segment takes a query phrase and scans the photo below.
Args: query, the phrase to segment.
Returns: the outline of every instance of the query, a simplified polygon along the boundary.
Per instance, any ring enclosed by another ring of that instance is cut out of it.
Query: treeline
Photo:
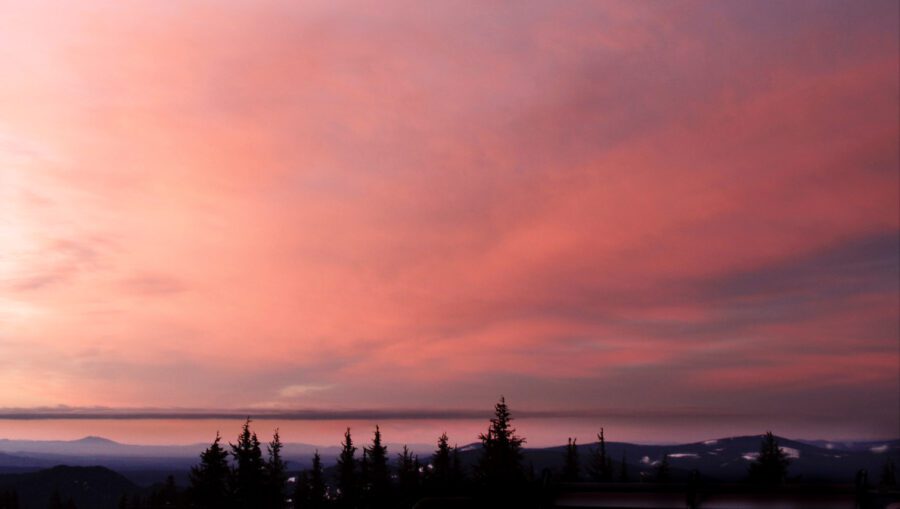
[[[597,446],[590,451],[588,464],[582,468],[581,459],[575,439],[569,438],[565,451],[560,479],[564,482],[615,482],[624,483],[633,481],[624,452],[617,463],[607,452],[604,431],[602,427],[598,437]],[[783,483],[787,480],[788,468],[790,461],[770,431],[764,435],[757,458],[750,464],[748,480],[753,483],[765,485],[775,485]],[[654,462],[652,473],[639,472],[636,480],[666,483],[673,481],[668,453],[664,453],[659,461]],[[691,471],[688,478],[700,476],[698,471]]]
[[[201,508],[299,508],[371,509],[419,506],[427,507],[430,501],[456,499],[460,506],[501,506],[536,507],[551,496],[556,482],[629,482],[633,480],[669,483],[672,478],[667,454],[655,463],[651,476],[640,473],[632,479],[625,456],[614,460],[607,452],[604,429],[599,430],[597,445],[591,449],[583,466],[576,441],[570,438],[563,456],[560,476],[546,469],[539,474],[524,464],[522,449],[526,439],[517,435],[507,403],[502,397],[496,405],[487,431],[479,435],[481,445],[475,464],[463,465],[458,447],[451,446],[446,433],[440,436],[433,454],[422,460],[405,447],[392,458],[383,442],[380,428],[376,425],[369,445],[358,448],[349,428],[345,431],[336,465],[327,472],[317,451],[309,468],[300,472],[292,486],[287,481],[286,468],[281,455],[282,445],[277,431],[264,449],[247,420],[236,443],[225,450],[218,435],[210,447],[201,454],[201,463],[192,470],[187,497],[190,506]],[[762,442],[759,455],[749,469],[750,480],[762,484],[779,484],[786,480],[789,461],[771,433],[767,433]],[[691,472],[689,482],[699,480],[699,473]]]
[[[219,509],[353,509],[465,507],[549,507],[561,483],[625,483],[633,481],[669,483],[673,480],[667,453],[653,464],[653,471],[630,473],[627,457],[613,458],[608,454],[603,427],[597,436],[598,440],[587,455],[581,455],[576,440],[570,438],[560,459],[562,469],[545,469],[538,474],[523,459],[524,437],[519,436],[512,424],[513,419],[505,401],[502,397],[495,406],[487,431],[479,435],[480,447],[463,457],[459,448],[451,445],[446,433],[438,437],[435,450],[425,458],[420,458],[405,446],[398,452],[391,454],[383,442],[380,427],[375,427],[369,444],[357,448],[349,427],[345,431],[336,464],[326,469],[317,450],[308,466],[290,479],[278,429],[267,443],[262,443],[252,428],[250,418],[244,423],[235,443],[223,444],[219,432],[209,447],[201,453],[199,463],[191,469],[188,489],[178,489],[172,476],[142,497],[136,494],[123,496],[118,505],[120,509],[214,508]],[[749,467],[747,479],[754,484],[774,486],[787,482],[790,460],[769,431],[761,441],[759,453]],[[687,479],[688,507],[695,507],[700,474],[693,470]],[[20,500],[14,491],[0,492],[0,509],[18,509]],[[887,462],[879,486],[896,487],[894,463]],[[53,493],[48,509],[75,509],[75,504]],[[868,484],[865,472],[861,472],[856,479],[862,497]]]
[[[631,481],[670,483],[673,479],[667,453],[654,463],[652,472],[638,472],[632,477],[626,457],[613,458],[608,454],[603,427],[583,466],[576,440],[570,438],[562,456],[562,469],[558,472],[545,470],[538,474],[523,459],[524,437],[517,435],[505,398],[500,398],[486,432],[479,435],[480,447],[475,461],[464,464],[458,447],[452,446],[446,433],[438,437],[435,452],[422,460],[405,446],[392,457],[383,443],[380,428],[376,426],[369,444],[360,448],[355,445],[349,427],[345,431],[336,465],[327,472],[317,451],[310,466],[297,475],[294,483],[288,483],[285,463],[281,456],[282,444],[277,430],[264,449],[247,420],[236,443],[225,449],[218,434],[210,447],[201,454],[201,463],[192,469],[189,489],[185,492],[184,505],[197,508],[262,509],[370,509],[412,507],[547,507],[560,482],[626,483]],[[758,455],[748,468],[748,481],[765,486],[776,486],[787,482],[790,461],[770,431],[762,439]],[[697,489],[700,473],[692,470],[688,476],[689,506],[693,506],[690,493]],[[893,463],[886,467],[881,484],[895,486]]]
[[[502,397],[495,407],[495,413],[486,432],[480,435],[481,453],[473,468],[465,468],[461,461],[459,448],[451,445],[446,432],[438,438],[435,451],[424,461],[406,447],[392,457],[383,442],[380,428],[376,426],[369,444],[360,448],[355,445],[350,428],[345,431],[336,465],[327,475],[318,451],[314,454],[310,467],[300,472],[293,483],[289,483],[281,453],[282,445],[277,431],[264,448],[250,426],[250,418],[246,421],[236,443],[229,445],[229,451],[222,446],[220,435],[201,455],[199,464],[192,469],[186,499],[189,507],[243,509],[316,509],[323,508],[346,509],[371,509],[409,507],[421,502],[426,508],[430,500],[445,500],[454,498],[467,505],[493,504],[498,500],[536,501],[533,496],[537,491],[534,473],[523,468],[522,449],[525,439],[517,435],[506,401]]]

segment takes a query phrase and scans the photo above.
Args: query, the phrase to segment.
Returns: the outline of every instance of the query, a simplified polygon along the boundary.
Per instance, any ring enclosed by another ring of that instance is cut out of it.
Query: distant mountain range
[[[187,482],[187,473],[208,444],[159,446],[123,444],[100,437],[89,436],[79,440],[63,441],[0,440],[0,473],[27,473],[59,465],[80,466],[104,466],[122,474],[136,484],[145,486],[161,481],[169,474],[175,475],[181,484]],[[742,436],[675,445],[647,445],[607,441],[606,449],[617,468],[624,457],[632,480],[638,480],[641,474],[650,475],[658,461],[667,453],[673,474],[677,477],[695,469],[708,478],[726,481],[740,480],[746,476],[748,466],[758,452],[761,436]],[[888,458],[900,465],[900,439],[877,441],[807,441],[778,438],[780,444],[791,459],[790,474],[806,481],[828,481],[851,482],[857,470],[866,469],[874,479]],[[332,465],[340,449],[336,446],[321,447],[300,443],[285,444],[284,455],[293,469],[307,468],[315,450],[319,451],[326,465]],[[530,448],[524,451],[525,460],[538,474],[545,469],[554,470],[560,468],[565,446]],[[460,447],[463,464],[472,465],[478,460],[480,444]],[[582,463],[587,466],[590,452],[597,444],[578,444]],[[418,444],[410,448],[424,459],[431,455],[434,446]],[[388,443],[389,452],[392,458],[402,446]]]

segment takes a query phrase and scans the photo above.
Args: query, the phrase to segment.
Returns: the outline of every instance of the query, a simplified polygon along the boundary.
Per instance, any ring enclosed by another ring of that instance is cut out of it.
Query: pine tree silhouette
[[[580,475],[580,470],[577,446],[577,439],[569,438],[564,457],[564,463],[562,471],[562,480],[565,482],[578,482]]]
[[[304,470],[299,473],[296,478],[292,500],[294,509],[306,509],[312,506],[312,501],[310,475],[309,470]]]
[[[604,430],[601,426],[601,430],[598,436],[598,445],[593,451],[589,468],[589,474],[592,480],[596,482],[608,482],[613,480],[613,474],[612,459],[607,455],[604,432]]]
[[[420,487],[420,477],[417,459],[409,450],[405,444],[401,453],[398,454],[397,465],[397,470],[400,498],[404,505],[410,505],[418,499]]]
[[[358,490],[359,500],[364,508],[368,503],[371,489],[368,453],[368,449],[364,446],[362,450],[362,454],[360,462],[360,474],[358,477]]]
[[[324,474],[324,470],[318,450],[316,450],[312,462],[312,467],[310,475],[311,500],[313,508],[324,507],[326,500],[326,487]]]
[[[190,477],[190,486],[188,492],[189,498],[194,507],[209,509],[223,507],[228,499],[228,481],[229,475],[228,452],[220,446],[221,436],[217,431],[215,440],[200,456],[200,464],[191,468]]]
[[[618,477],[619,482],[629,482],[629,477],[628,470],[625,453],[623,452],[620,464],[619,471],[619,479]]]
[[[450,477],[451,490],[458,491],[465,481],[465,473],[462,466],[461,461],[459,447],[455,444],[452,450],[451,456]]]
[[[295,491],[293,498],[295,509],[321,509],[326,507],[327,501],[326,494],[327,490],[324,478],[324,471],[318,450],[316,450],[313,457],[311,469],[301,473],[296,482]]]
[[[495,406],[495,416],[491,419],[488,431],[479,436],[482,443],[482,452],[478,467],[478,473],[481,481],[489,491],[498,490],[506,490],[524,481],[525,477],[521,462],[522,454],[521,449],[526,440],[516,435],[516,431],[510,423],[513,419],[505,402],[505,398],[501,397],[499,402]]]
[[[339,492],[340,505],[343,507],[354,507],[358,500],[359,479],[357,469],[357,462],[355,455],[357,448],[353,445],[350,428],[348,427],[344,435],[344,440],[342,443],[342,449],[337,461],[337,485]]]
[[[883,488],[892,488],[897,486],[896,468],[894,463],[889,457],[883,465],[879,485]]]
[[[751,481],[765,485],[775,485],[783,483],[786,480],[788,468],[790,461],[780,447],[772,432],[768,431],[764,436],[761,442],[759,455],[755,461],[750,465],[749,474]]]
[[[376,425],[373,437],[372,445],[365,450],[365,455],[368,459],[368,465],[366,483],[368,487],[368,499],[370,507],[382,507],[387,504],[390,494],[390,474],[387,463],[387,449],[382,443],[382,438],[379,426]]]
[[[175,479],[173,475],[168,475],[160,492],[160,501],[162,506],[175,507],[178,503],[178,488]]]
[[[438,439],[437,448],[432,455],[431,462],[431,468],[429,476],[429,483],[432,489],[435,493],[443,495],[447,493],[450,487],[451,455],[451,451],[448,442],[448,437],[445,431]]]
[[[655,481],[662,483],[666,483],[671,480],[671,476],[668,453],[664,453],[662,458],[656,468],[655,477]]]
[[[251,432],[250,427],[251,420],[249,417],[244,424],[236,444],[231,444],[232,454],[235,465],[232,472],[231,500],[236,507],[243,509],[257,509],[266,505],[266,493],[264,488],[265,480],[265,469],[261,449],[261,445],[255,432]]]
[[[275,429],[272,441],[267,445],[268,455],[268,460],[264,463],[265,477],[266,505],[274,509],[283,508],[286,504],[285,496],[286,480],[286,465],[281,455],[283,445],[280,439],[279,429]]]

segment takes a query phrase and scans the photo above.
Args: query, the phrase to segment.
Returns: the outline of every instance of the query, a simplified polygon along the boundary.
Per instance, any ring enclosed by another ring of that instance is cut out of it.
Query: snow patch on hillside
[[[682,458],[686,458],[695,459],[699,457],[699,455],[695,453],[674,453],[668,455],[670,456],[668,457],[677,459]]]
[[[800,458],[800,451],[794,448],[786,447],[780,447],[781,451],[789,458],[793,459],[797,459]]]

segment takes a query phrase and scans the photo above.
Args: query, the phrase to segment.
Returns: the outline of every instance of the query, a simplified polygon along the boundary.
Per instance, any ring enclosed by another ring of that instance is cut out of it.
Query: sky
[[[0,414],[11,417],[37,413],[256,412],[312,411],[333,418],[412,419],[487,416],[501,394],[521,414],[550,418],[563,443],[568,422],[628,416],[647,441],[664,439],[667,424],[689,420],[693,435],[765,426],[806,437],[892,438],[900,427],[900,52],[896,1],[536,2],[56,2],[13,0],[0,3]],[[0,436],[26,433],[21,422],[0,420]],[[43,424],[47,436],[64,433],[63,424]]]

